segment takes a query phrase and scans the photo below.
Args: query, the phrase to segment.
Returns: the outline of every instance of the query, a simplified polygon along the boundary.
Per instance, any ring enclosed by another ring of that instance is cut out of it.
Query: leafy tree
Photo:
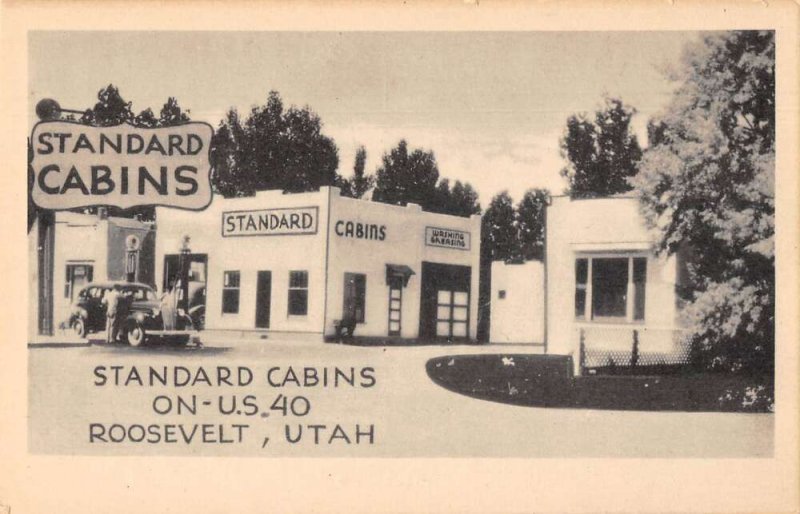
[[[436,196],[435,191],[439,173],[438,166],[433,152],[428,152],[421,149],[416,149],[409,153],[407,140],[401,140],[397,147],[382,156],[382,164],[378,169],[376,175],[376,186],[373,192],[373,200],[379,202],[400,205],[411,203],[419,204],[424,208],[434,204]]]
[[[339,182],[339,187],[341,188],[343,196],[355,198],[362,198],[373,186],[375,182],[375,177],[370,174],[365,174],[366,150],[364,146],[360,146],[357,151],[353,171],[353,175],[350,179],[341,178]]]
[[[79,120],[83,124],[95,126],[112,126],[127,122],[132,122],[134,119],[131,102],[126,102],[121,96],[118,88],[112,84],[110,84],[98,92],[98,101],[93,108],[86,110]]]
[[[183,124],[190,121],[188,114],[182,110],[177,101],[174,97],[169,97],[167,101],[163,106],[160,112],[158,123],[159,126],[173,126]]]
[[[377,170],[376,186],[371,199],[375,201],[400,205],[411,203],[420,204],[425,211],[468,217],[473,214],[479,214],[481,210],[477,193],[469,183],[455,182],[451,190],[449,179],[445,178],[439,179],[439,171],[434,154],[417,148],[409,154],[408,146],[406,140],[401,140],[397,147],[384,155],[381,167]]]
[[[470,184],[456,180],[456,181],[451,191],[450,208],[447,213],[459,216],[466,217],[476,214],[480,214],[481,210],[478,194]]]
[[[515,215],[519,244],[518,252],[525,260],[543,260],[544,256],[545,220],[545,210],[550,198],[550,192],[545,189],[529,189],[517,206]]]
[[[603,108],[595,113],[594,121],[589,120],[585,113],[568,117],[566,131],[560,142],[562,154],[570,163],[560,173],[568,182],[568,188],[566,192],[575,198],[606,196],[630,191],[631,187],[626,180],[635,175],[642,152],[637,139],[630,129],[630,121],[636,111],[618,99],[606,97]]]
[[[631,181],[641,194],[643,213],[658,233],[658,251],[674,255],[686,245],[693,249],[688,267],[691,280],[684,311],[697,357],[708,366],[735,369],[743,366],[763,370],[772,368],[774,355],[774,222],[775,126],[774,88],[775,44],[773,31],[737,31],[707,34],[686,49],[681,65],[674,75],[677,87],[666,112],[650,124],[651,143],[642,160],[639,174]]]
[[[485,247],[487,255],[490,260],[506,260],[517,256],[517,229],[515,225],[515,213],[512,200],[507,191],[503,191],[492,199],[482,218],[482,247]]]
[[[333,140],[322,133],[322,123],[318,115],[306,107],[285,109],[279,94],[275,91],[270,91],[266,105],[253,107],[247,118],[242,120],[235,109],[230,109],[220,124],[214,138],[212,160],[215,171],[212,182],[216,191],[226,196],[240,196],[263,190],[278,189],[288,192],[313,191],[321,186],[337,184],[339,180],[336,172],[338,165],[338,150]]]

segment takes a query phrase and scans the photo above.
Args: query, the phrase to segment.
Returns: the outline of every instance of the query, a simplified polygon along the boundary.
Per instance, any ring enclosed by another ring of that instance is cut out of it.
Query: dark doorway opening
[[[189,257],[189,261],[187,273],[188,282],[186,290],[188,295],[188,314],[192,319],[195,329],[202,330],[205,326],[205,318],[207,287],[208,254],[192,253]],[[176,284],[181,274],[179,254],[165,254],[164,261],[162,292],[166,293]]]
[[[266,329],[270,327],[271,299],[271,271],[258,271],[257,278],[256,307],[256,320],[255,322],[256,328],[264,328]]]
[[[465,266],[423,262],[422,267],[421,297],[420,308],[420,337],[425,339],[454,340],[469,339],[471,267]]]

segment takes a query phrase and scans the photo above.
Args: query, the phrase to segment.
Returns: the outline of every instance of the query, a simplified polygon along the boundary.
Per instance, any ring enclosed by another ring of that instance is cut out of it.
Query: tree
[[[112,84],[110,84],[98,92],[98,101],[93,108],[86,110],[79,120],[79,122],[87,125],[98,126],[112,126],[127,122],[131,122],[135,119],[131,107],[131,102],[126,102],[121,96],[118,88]]]
[[[687,47],[680,66],[672,78],[677,82],[677,87],[665,113],[650,124],[651,143],[642,160],[639,173],[631,182],[641,194],[643,214],[658,234],[658,252],[674,255],[687,245],[693,249],[688,267],[690,281],[684,313],[697,358],[706,365],[735,369],[743,367],[772,370],[774,355],[774,177],[775,157],[774,64],[775,51],[774,32],[736,31],[709,34]]]
[[[569,163],[560,173],[568,182],[567,194],[575,198],[606,196],[630,191],[631,187],[626,180],[635,175],[642,152],[637,139],[630,129],[630,121],[636,110],[623,104],[620,99],[605,97],[603,108],[596,112],[594,121],[589,120],[586,114],[574,115],[568,118],[565,133],[560,142],[562,155]]]
[[[515,213],[512,200],[507,191],[503,191],[492,199],[482,218],[482,247],[485,247],[487,257],[491,260],[506,260],[517,256],[518,252],[517,237],[517,230],[515,224]]]
[[[450,214],[464,217],[468,217],[475,214],[480,214],[481,210],[478,194],[470,184],[456,180],[456,181],[451,191],[449,209],[447,214]]]
[[[518,235],[519,247],[518,252],[525,260],[543,260],[544,256],[545,222],[545,211],[550,199],[550,192],[545,189],[529,189],[517,205],[515,218]]]
[[[334,185],[340,180],[336,172],[338,165],[338,150],[333,140],[322,133],[322,123],[318,115],[306,107],[285,109],[279,94],[275,91],[270,91],[266,105],[253,107],[247,118],[242,120],[235,109],[230,109],[220,124],[213,141],[212,164],[215,171],[212,181],[215,191],[226,196],[252,195],[255,191],[278,189],[288,192],[314,191],[321,186]]]
[[[377,170],[376,185],[372,197],[374,201],[399,205],[410,203],[416,203],[426,211],[468,217],[481,211],[477,193],[471,185],[457,180],[451,189],[449,179],[445,178],[439,179],[439,170],[433,152],[416,149],[409,154],[407,142],[401,139],[396,148],[384,154],[381,167]]]
[[[425,207],[435,204],[435,190],[439,172],[434,153],[415,148],[410,154],[406,140],[401,140],[397,147],[382,156],[382,164],[378,169],[376,175],[376,184],[372,200],[397,205],[405,205],[409,203],[415,203]]]
[[[353,171],[353,175],[350,179],[341,178],[338,184],[342,191],[342,195],[353,198],[362,198],[373,186],[375,182],[375,177],[370,174],[365,174],[366,150],[364,146],[360,146],[356,153]]]

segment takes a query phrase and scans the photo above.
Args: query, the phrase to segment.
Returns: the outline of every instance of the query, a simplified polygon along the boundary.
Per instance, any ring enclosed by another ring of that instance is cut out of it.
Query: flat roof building
[[[30,299],[37,299],[29,302],[29,336],[53,335],[70,328],[64,325],[69,321],[72,303],[81,289],[90,282],[121,281],[153,283],[153,259],[155,239],[154,227],[152,223],[132,219],[106,216],[103,208],[97,215],[71,212],[57,212],[38,217],[33,223],[28,233]]]
[[[688,348],[682,336],[683,332],[680,316],[682,301],[678,292],[687,276],[684,252],[669,256],[657,255],[654,250],[655,236],[647,227],[639,210],[639,199],[630,195],[591,199],[572,199],[566,196],[553,197],[546,210],[545,263],[531,262],[521,265],[494,262],[492,268],[491,343],[524,342],[541,346],[544,353],[572,356],[576,371],[607,366],[650,365],[685,363],[688,359]]]
[[[177,275],[181,251],[190,255],[189,279],[193,290],[205,289],[205,330],[299,334],[334,338],[337,326],[344,320],[355,320],[355,337],[416,339],[475,340],[477,328],[480,216],[466,218],[425,212],[418,205],[399,206],[342,197],[336,187],[324,187],[316,192],[285,194],[279,191],[264,191],[250,197],[228,199],[217,196],[205,211],[195,212],[157,207],[155,274],[160,289],[164,290]]]

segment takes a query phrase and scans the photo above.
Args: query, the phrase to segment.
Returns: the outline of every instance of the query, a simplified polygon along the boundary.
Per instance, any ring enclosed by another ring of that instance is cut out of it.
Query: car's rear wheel
[[[127,340],[130,346],[137,347],[141,345],[145,342],[146,334],[144,327],[138,324],[134,324],[129,327],[127,334]]]
[[[79,317],[74,320],[72,324],[72,328],[76,336],[80,338],[85,338],[87,333],[85,321]]]

